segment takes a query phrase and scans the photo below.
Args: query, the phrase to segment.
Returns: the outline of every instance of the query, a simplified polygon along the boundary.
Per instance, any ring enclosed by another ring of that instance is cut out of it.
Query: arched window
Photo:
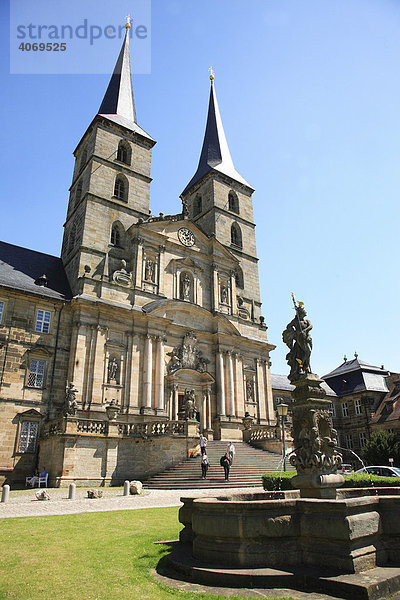
[[[87,150],[88,149],[84,148],[81,155],[80,159],[80,163],[79,170],[83,170],[82,169],[85,165],[87,161]]]
[[[117,160],[126,164],[130,165],[131,163],[131,149],[129,143],[122,139],[119,143],[117,153]]]
[[[231,191],[228,196],[228,200],[229,210],[238,214],[239,214],[239,201],[237,196],[235,192]]]
[[[111,234],[110,243],[115,246],[121,246],[121,233],[120,228],[118,224],[113,224],[111,231]]]
[[[82,181],[79,181],[76,187],[75,198],[75,205],[77,205],[78,204],[82,197],[82,190],[83,188]]]
[[[244,281],[243,272],[241,268],[237,266],[235,274],[236,287],[242,289],[244,288]]]
[[[202,212],[202,198],[201,196],[197,196],[194,201],[193,216],[196,216]]]
[[[69,234],[68,249],[68,253],[72,252],[75,246],[76,240],[77,228],[76,224],[73,224]]]
[[[193,301],[193,278],[191,274],[187,272],[182,272],[180,276],[180,299],[191,302]]]
[[[123,201],[127,201],[128,195],[128,183],[126,179],[123,175],[117,175],[115,182],[114,189],[114,196],[119,200]]]
[[[239,248],[242,248],[242,236],[240,228],[238,224],[237,223],[233,223],[231,227],[231,244]]]

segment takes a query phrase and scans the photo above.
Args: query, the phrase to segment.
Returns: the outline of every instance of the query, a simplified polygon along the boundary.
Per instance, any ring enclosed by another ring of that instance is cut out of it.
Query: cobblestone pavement
[[[207,496],[220,495],[224,493],[223,489],[186,490],[148,490],[144,489],[141,495],[124,497],[122,488],[101,488],[104,496],[100,499],[87,499],[87,488],[76,488],[76,500],[68,500],[68,488],[47,488],[50,497],[50,501],[37,501],[35,494],[37,490],[10,491],[10,500],[6,503],[0,503],[0,518],[73,514],[87,512],[100,512],[118,510],[128,510],[144,508],[155,508],[175,506],[181,506],[180,497],[185,496]],[[242,492],[244,488],[230,489],[229,493]],[[260,488],[251,488],[255,492],[264,491]]]

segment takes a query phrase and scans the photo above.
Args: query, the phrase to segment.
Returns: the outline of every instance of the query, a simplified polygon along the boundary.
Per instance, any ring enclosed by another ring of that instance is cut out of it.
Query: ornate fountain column
[[[333,429],[330,411],[330,401],[326,399],[326,394],[321,386],[322,380],[315,374],[311,372],[310,360],[312,345],[312,340],[309,333],[312,328],[311,322],[305,318],[307,314],[302,303],[297,304],[292,294],[296,314],[295,318],[288,324],[282,335],[283,340],[290,350],[287,356],[287,361],[291,369],[288,380],[296,387],[293,393],[294,401],[291,407],[293,416],[293,425],[292,434],[295,453],[290,456],[290,463],[297,469],[297,474],[292,480],[293,487],[300,489],[300,496],[306,498],[336,498],[336,488],[341,486],[344,481],[343,475],[337,474],[342,462],[341,456],[337,453],[337,431]]]

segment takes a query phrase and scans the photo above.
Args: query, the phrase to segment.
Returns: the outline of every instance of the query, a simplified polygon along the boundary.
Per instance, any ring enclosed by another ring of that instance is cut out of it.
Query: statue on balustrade
[[[78,390],[74,388],[74,384],[71,381],[66,388],[65,402],[64,411],[65,416],[75,416],[77,412],[78,407],[78,403],[76,399],[76,394]]]
[[[186,389],[184,396],[184,402],[183,407],[186,420],[195,420],[196,418],[195,397],[195,393],[193,389],[192,390]]]

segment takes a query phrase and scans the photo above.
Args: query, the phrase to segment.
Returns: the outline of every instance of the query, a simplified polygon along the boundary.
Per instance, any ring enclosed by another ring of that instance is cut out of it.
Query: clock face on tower
[[[193,246],[195,242],[195,238],[192,232],[187,228],[180,228],[178,231],[178,238],[181,243],[185,246]]]

